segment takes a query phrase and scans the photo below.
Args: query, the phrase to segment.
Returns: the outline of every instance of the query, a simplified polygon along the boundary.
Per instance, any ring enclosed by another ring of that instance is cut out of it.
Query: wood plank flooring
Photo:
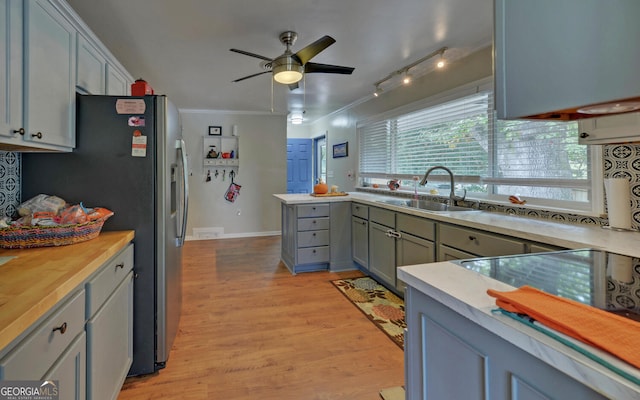
[[[184,251],[183,312],[178,333],[166,368],[154,374],[126,379],[118,400],[165,399],[201,399],[240,400],[247,399],[362,400],[379,399],[379,390],[403,384],[403,352],[332,285],[331,280],[362,275],[356,271],[340,273],[317,272],[292,275],[280,261],[280,237],[259,237],[186,242]]]

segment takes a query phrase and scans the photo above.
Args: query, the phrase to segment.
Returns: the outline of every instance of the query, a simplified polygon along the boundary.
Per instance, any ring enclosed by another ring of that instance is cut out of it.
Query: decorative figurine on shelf
[[[208,153],[207,152],[206,158],[217,158],[219,157],[219,153],[215,151],[215,147],[217,146],[212,145],[214,146],[210,146],[211,148]]]

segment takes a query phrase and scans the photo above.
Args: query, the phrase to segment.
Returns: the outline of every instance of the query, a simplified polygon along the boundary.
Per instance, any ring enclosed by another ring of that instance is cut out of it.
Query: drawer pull
[[[67,324],[65,321],[61,326],[54,328],[53,328],[52,332],[60,331],[61,334],[64,334],[66,332],[67,328]]]
[[[318,222],[315,220],[313,220],[312,223],[315,224]]]
[[[316,235],[316,233],[314,233],[311,235],[315,237]]]
[[[312,252],[315,254],[316,252],[315,248]]]
[[[115,269],[119,268],[123,269],[124,267],[124,262],[123,262],[121,263],[120,263],[115,266],[117,268]]]
[[[470,241],[474,241],[477,242],[477,237],[470,235],[469,234],[468,238]]]
[[[312,210],[316,210],[316,207],[312,207]]]

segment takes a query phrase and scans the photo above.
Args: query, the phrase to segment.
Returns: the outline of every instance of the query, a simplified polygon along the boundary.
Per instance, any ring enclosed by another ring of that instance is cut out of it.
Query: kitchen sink
[[[452,206],[442,203],[432,201],[424,200],[402,199],[390,199],[388,200],[379,200],[379,202],[391,205],[420,209],[422,210],[436,212],[449,212],[472,211],[479,211],[472,208],[456,206]]]

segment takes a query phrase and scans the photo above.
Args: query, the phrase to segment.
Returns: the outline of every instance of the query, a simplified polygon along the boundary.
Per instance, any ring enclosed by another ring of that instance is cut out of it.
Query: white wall
[[[193,236],[193,228],[211,228],[218,233],[200,239],[216,237],[240,237],[280,233],[280,203],[271,195],[275,193],[286,193],[286,115],[262,115],[202,110],[180,110],[184,136],[187,144],[190,161],[191,176],[189,180],[190,190],[190,198],[187,235]],[[207,168],[203,164],[203,139],[207,134],[209,126],[221,126],[223,136],[231,136],[232,125],[236,125],[239,139],[239,169],[234,181],[242,186],[238,197],[233,204],[225,200],[223,196],[229,186],[228,167],[226,180],[222,181],[222,168],[218,168],[220,174],[218,178],[214,178],[215,168],[210,168],[212,180],[205,182]]]
[[[492,75],[492,50],[490,46],[454,62],[447,66],[445,70],[437,71],[427,74],[415,80],[411,85],[406,87],[402,86],[391,90],[387,90],[379,97],[374,97],[351,108],[325,117],[310,124],[304,124],[297,126],[288,124],[288,137],[313,137],[315,132],[327,132],[327,145],[328,157],[327,161],[328,185],[337,184],[341,190],[352,191],[358,180],[349,178],[349,171],[357,171],[358,157],[356,126],[358,121],[369,119],[378,115],[437,94]],[[332,145],[349,141],[349,157],[332,159]],[[372,93],[374,88],[372,83]]]

